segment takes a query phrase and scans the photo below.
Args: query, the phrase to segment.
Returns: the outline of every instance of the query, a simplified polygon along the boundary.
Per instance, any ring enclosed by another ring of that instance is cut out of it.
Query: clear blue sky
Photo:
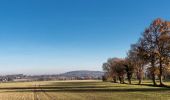
[[[131,44],[136,42],[140,36],[141,32],[150,24],[150,22],[156,18],[160,17],[167,20],[170,20],[170,0],[2,0],[0,3],[0,74],[13,74],[17,73],[32,74],[45,74],[60,73],[73,70],[101,70],[102,63],[110,57],[125,57],[128,50]]]

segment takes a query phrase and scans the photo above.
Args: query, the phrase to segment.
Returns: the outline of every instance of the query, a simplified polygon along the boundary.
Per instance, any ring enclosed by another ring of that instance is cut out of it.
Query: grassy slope
[[[149,86],[150,82],[145,81],[144,85],[134,85],[120,84],[116,84],[108,82],[94,81],[53,81],[49,82],[36,82],[16,83],[1,83],[0,86],[0,100],[8,100],[6,99],[13,100],[25,100],[23,99],[29,100],[33,100],[35,95],[36,94],[37,98],[41,99],[42,100],[53,100],[51,99],[58,100],[143,100],[148,99],[148,100],[152,99],[157,100],[166,100],[170,99],[170,88],[166,88],[156,87]],[[170,85],[170,82],[168,83],[169,82],[165,83]],[[35,92],[36,89],[36,93]]]

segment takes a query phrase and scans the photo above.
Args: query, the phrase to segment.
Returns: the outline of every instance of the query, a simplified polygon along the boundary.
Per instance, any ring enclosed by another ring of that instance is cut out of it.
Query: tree
[[[105,64],[104,62],[102,66],[104,71],[105,72],[103,78],[102,76],[103,81],[109,80],[108,79],[111,75],[112,77],[111,73],[112,75],[111,71],[111,67],[109,63],[107,61]]]
[[[128,57],[122,62],[125,68],[125,72],[126,70],[127,78],[130,85],[131,83],[131,79],[134,72],[134,64],[132,60],[133,59],[131,59]]]
[[[118,77],[118,78],[121,84],[122,82],[124,85],[125,81],[124,83],[125,72],[126,73],[123,59],[118,59],[120,60],[116,60],[115,63],[114,67],[112,67]]]
[[[140,40],[140,44],[138,50],[139,48],[139,56],[140,58],[144,58],[146,62],[148,61],[149,63],[147,64],[151,66],[151,68],[149,68],[151,72],[150,73],[152,74],[152,78],[154,85],[156,85],[155,76],[155,75],[157,72],[157,66],[159,69],[159,74],[160,86],[162,86],[164,85],[162,81],[163,72],[163,68],[166,66],[168,66],[170,57],[169,55],[170,49],[169,51],[170,45],[170,23],[158,18],[159,19],[154,20],[151,24],[144,32],[141,39]]]
[[[106,63],[103,64],[103,70],[104,70],[106,74],[107,72],[109,76],[112,77],[113,81],[116,82],[117,82],[117,77],[119,79],[120,83],[124,83],[124,76],[126,72],[125,73],[125,68],[124,64],[123,59],[117,58],[112,58],[108,59]]]
[[[169,65],[169,56],[170,48],[169,50],[170,46],[170,25],[169,25],[170,23],[162,20],[160,19],[158,19],[154,21],[154,25],[156,26],[157,31],[159,34],[158,40],[156,42],[158,51],[159,67],[159,73],[160,71],[159,76],[160,86],[164,86],[163,82],[162,81],[163,73],[163,69]]]
[[[107,78],[111,77],[112,78],[114,83],[118,82],[117,81],[117,78],[116,73],[114,68],[117,60],[119,60],[119,58],[109,58],[106,63],[102,64],[104,65],[102,66],[104,71],[105,71],[105,75],[107,75]]]
[[[129,83],[130,85],[131,83],[131,79],[134,72],[135,72],[139,81],[139,84],[141,84],[143,76],[144,70],[145,69],[147,69],[148,73],[150,74],[154,85],[157,85],[156,80],[156,76],[158,76],[160,84],[160,86],[164,86],[163,81],[163,75],[164,77],[166,73],[167,75],[167,68],[169,71],[170,67],[170,22],[165,21],[159,18],[152,22],[148,28],[146,28],[141,37],[137,43],[131,46],[131,49],[130,49],[126,58],[126,59],[115,58],[109,59],[108,59],[107,63],[103,65],[107,73],[116,81],[117,77],[119,78],[120,82],[120,83],[124,83],[124,77],[126,73]]]
[[[132,73],[136,72],[137,80],[138,78],[139,82],[138,84],[141,84],[144,72],[144,66],[146,62],[145,61],[145,60],[141,55],[142,52],[139,50],[139,45],[141,47],[143,46],[139,43],[137,44],[135,44],[131,45],[131,48],[128,53],[127,57],[129,64],[128,65],[130,66],[131,72]]]
[[[155,77],[155,72],[157,68],[155,67],[159,67],[159,74],[160,86],[162,86],[164,85],[162,81],[163,72],[163,68],[167,65],[169,57],[169,52],[170,39],[170,35],[169,31],[170,27],[169,23],[164,21],[163,20],[158,18],[159,19],[154,20],[152,24],[146,29],[143,35],[143,37],[142,41],[144,45],[144,47],[140,49],[143,49],[147,54],[147,59],[149,60],[152,67],[150,71],[151,71],[153,79],[154,86],[155,84],[156,86]]]

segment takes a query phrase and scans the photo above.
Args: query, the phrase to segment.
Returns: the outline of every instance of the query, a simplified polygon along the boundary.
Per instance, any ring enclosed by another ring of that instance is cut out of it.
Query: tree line
[[[153,84],[153,85],[157,86],[157,85],[161,86],[165,86],[163,82],[163,80],[167,74],[168,73],[170,73],[170,22],[166,21],[162,19],[158,18],[151,23],[149,27],[145,29],[143,33],[141,35],[137,43],[131,45],[131,47],[127,54],[128,55],[124,58],[109,58],[102,66],[105,73],[104,77],[103,75],[103,80],[108,80],[106,79],[111,78],[113,82],[117,82],[118,79],[120,83],[125,83],[125,79],[126,77],[129,83],[130,85],[131,83],[132,77],[135,76],[135,78],[140,82],[137,84],[141,84],[144,77],[144,73],[147,73],[148,78],[152,80]],[[159,84],[157,84],[156,79],[160,80],[159,81]]]

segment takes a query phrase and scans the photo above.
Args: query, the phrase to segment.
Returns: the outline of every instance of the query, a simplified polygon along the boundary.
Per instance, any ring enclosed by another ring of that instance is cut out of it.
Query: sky
[[[149,26],[152,21],[157,18],[162,18],[166,20],[170,20],[170,0],[1,0],[0,3],[0,75],[9,74],[17,74],[21,73],[30,75],[47,74],[56,74],[76,70],[95,70],[102,71],[102,63],[106,61],[109,57],[119,57],[124,58],[130,48],[130,45],[136,42],[145,28]]]

